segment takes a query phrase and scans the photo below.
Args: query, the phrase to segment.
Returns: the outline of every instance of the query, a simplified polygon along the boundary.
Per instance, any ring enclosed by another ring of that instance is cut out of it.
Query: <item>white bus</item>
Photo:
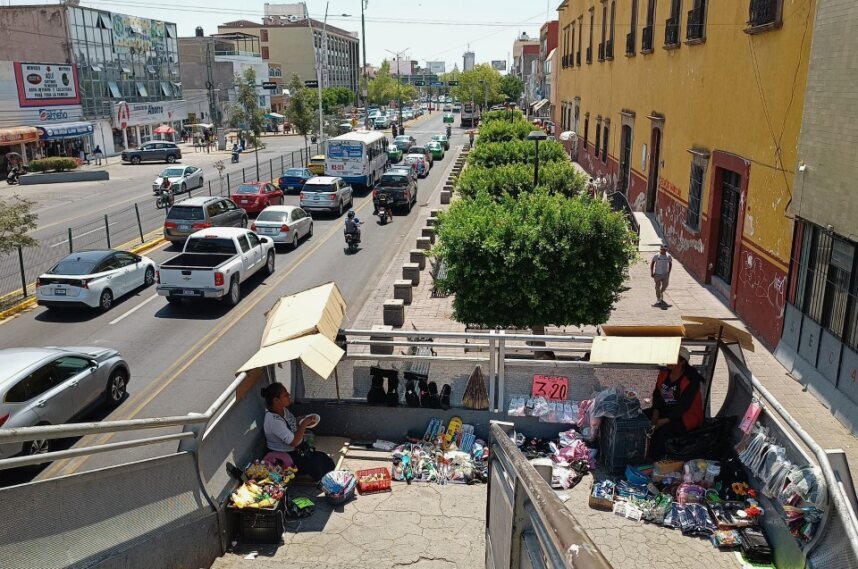
[[[326,175],[340,177],[351,185],[371,188],[380,177],[384,171],[388,161],[387,148],[388,141],[384,133],[372,131],[360,130],[342,135],[327,141],[325,171]]]

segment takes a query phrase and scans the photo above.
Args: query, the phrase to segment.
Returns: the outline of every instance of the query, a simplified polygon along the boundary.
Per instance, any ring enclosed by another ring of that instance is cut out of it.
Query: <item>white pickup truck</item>
[[[160,265],[157,274],[157,293],[167,298],[169,303],[176,303],[186,299],[213,298],[222,299],[234,307],[241,299],[240,284],[261,269],[268,274],[273,273],[275,266],[275,255],[274,242],[270,238],[257,236],[254,232],[241,228],[215,227],[198,231],[190,235],[185,243],[183,252]]]

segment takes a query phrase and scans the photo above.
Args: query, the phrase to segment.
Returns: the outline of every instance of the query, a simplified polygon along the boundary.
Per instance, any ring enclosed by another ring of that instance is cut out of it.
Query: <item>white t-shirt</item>
[[[264,419],[264,431],[267,448],[272,451],[287,452],[291,452],[296,449],[291,445],[298,427],[296,418],[287,408],[282,416],[278,415],[270,411],[267,411]]]
[[[664,255],[656,254],[653,258],[654,265],[653,272],[654,276],[667,276],[670,272],[670,265],[672,261],[672,257],[668,252]]]

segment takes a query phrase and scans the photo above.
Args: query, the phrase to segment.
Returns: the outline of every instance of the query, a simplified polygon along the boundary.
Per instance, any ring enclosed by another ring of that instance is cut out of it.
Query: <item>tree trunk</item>
[[[538,360],[552,360],[557,359],[553,351],[534,351],[534,358]],[[545,325],[533,325],[531,327],[533,335],[545,335]],[[527,344],[531,346],[544,346],[546,345],[544,341],[537,341],[528,341]]]

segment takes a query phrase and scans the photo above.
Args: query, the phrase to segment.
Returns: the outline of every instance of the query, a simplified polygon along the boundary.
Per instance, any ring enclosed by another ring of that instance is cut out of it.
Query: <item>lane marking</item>
[[[94,233],[99,232],[104,230],[103,226],[97,228],[84,233],[78,234],[77,235],[73,234],[72,237],[77,238],[85,236]],[[65,240],[50,246],[52,248],[60,246],[68,243],[68,239]],[[108,228],[119,223],[118,221],[114,221],[107,225]]]
[[[337,222],[325,236],[312,247],[284,273],[270,283],[266,282],[267,287],[259,287],[237,307],[238,312],[231,312],[226,320],[200,339],[184,353],[176,358],[175,362],[160,376],[151,382],[146,389],[155,389],[147,394],[145,389],[139,394],[139,398],[125,416],[111,418],[115,420],[134,418],[165,389],[173,383],[180,375],[205,354],[217,342],[223,337],[278,286],[317,250],[327,243],[334,236],[340,234],[342,226]],[[88,460],[91,454],[66,461],[64,466],[61,461],[54,462],[39,475],[37,479],[42,480],[59,475],[73,474]],[[116,433],[101,434],[88,441],[90,446],[101,445],[111,440]],[[366,199],[355,209],[356,213],[372,204],[372,199]],[[84,437],[81,442],[88,438]]]
[[[121,321],[134,313],[145,306],[147,304],[158,297],[157,292],[135,307],[120,316],[109,322],[109,326],[115,324]]]

